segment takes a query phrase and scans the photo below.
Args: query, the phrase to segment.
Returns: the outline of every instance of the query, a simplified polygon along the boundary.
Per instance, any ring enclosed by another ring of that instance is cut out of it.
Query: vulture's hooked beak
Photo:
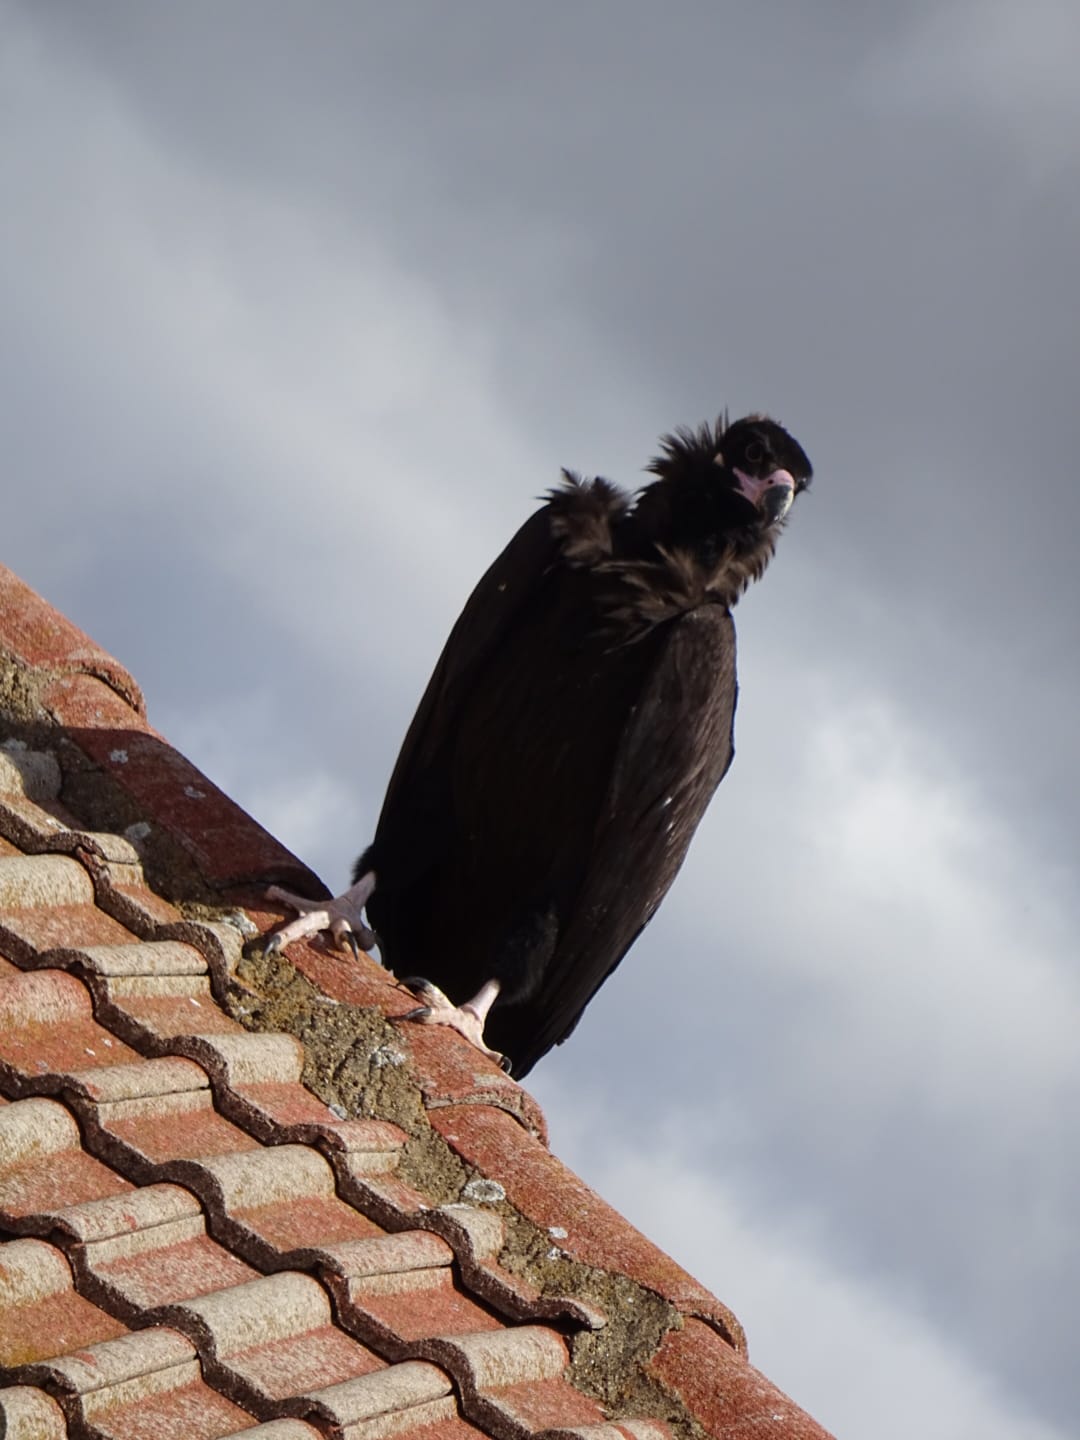
[[[733,473],[736,477],[738,491],[761,511],[770,525],[778,523],[787,513],[792,503],[796,488],[794,479],[787,469],[779,468],[762,477],[751,476],[734,467]]]

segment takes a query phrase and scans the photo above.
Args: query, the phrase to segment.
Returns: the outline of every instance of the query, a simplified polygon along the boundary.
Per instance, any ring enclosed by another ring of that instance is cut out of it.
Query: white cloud
[[[765,942],[754,962],[792,972],[820,989],[845,1042],[803,1031],[818,1082],[842,1087],[852,1066],[866,1073],[888,1053],[891,1083],[903,1082],[910,1101],[959,1119],[1037,1113],[1068,1090],[1080,1094],[1080,1061],[1074,1039],[1080,1028],[1080,994],[1073,969],[1078,906],[1062,867],[1038,859],[987,805],[953,757],[940,753],[932,736],[885,698],[866,695],[834,675],[800,719],[801,742],[790,787],[739,796],[749,803],[737,821],[755,829],[755,853],[764,856],[780,834],[787,863],[782,908],[767,908],[777,873],[765,865],[752,865],[743,880],[748,908],[769,916],[776,942]],[[766,755],[775,738],[756,733],[740,746],[740,765],[760,775],[768,773]],[[816,694],[787,670],[787,691]]]

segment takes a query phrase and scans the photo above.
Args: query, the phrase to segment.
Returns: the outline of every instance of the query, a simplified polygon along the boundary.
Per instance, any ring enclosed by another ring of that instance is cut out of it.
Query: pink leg
[[[274,953],[295,940],[328,931],[335,946],[341,949],[346,942],[358,959],[361,947],[369,950],[375,943],[375,936],[364,922],[361,911],[375,889],[376,876],[374,871],[369,871],[340,896],[328,901],[311,901],[275,886],[266,891],[267,898],[289,906],[298,912],[298,918],[276,931],[267,942],[266,953]]]
[[[399,1018],[404,1021],[450,1026],[465,1037],[482,1053],[505,1069],[510,1069],[506,1057],[488,1047],[483,1036],[484,1022],[501,989],[500,981],[489,979],[471,1000],[460,1006],[454,1006],[441,990],[426,980],[413,978],[401,982],[424,1002],[421,1006]]]

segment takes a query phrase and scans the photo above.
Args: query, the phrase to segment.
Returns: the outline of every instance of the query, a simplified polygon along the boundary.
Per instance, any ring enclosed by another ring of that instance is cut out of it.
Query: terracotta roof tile
[[[303,1421],[291,1419],[279,1419],[256,1425],[241,1432],[233,1432],[230,1436],[221,1437],[221,1440],[242,1440],[258,1440],[324,1440],[325,1432],[315,1428]]]
[[[270,1421],[221,1438],[221,1440],[242,1440],[255,1440],[324,1440],[325,1432],[317,1429],[303,1421],[290,1419]]]
[[[28,665],[51,674],[96,674],[121,695],[136,714],[145,715],[145,705],[139,688],[129,673],[72,623],[60,615],[10,570],[0,565],[0,612],[5,616],[1,642]]]
[[[150,978],[184,976],[203,977],[209,972],[207,962],[199,950],[182,942],[165,940],[148,943],[138,942],[114,945],[61,950],[57,957],[97,975],[107,978]]]
[[[200,1164],[187,1167],[191,1186],[201,1196],[219,1234],[226,1235],[239,1253],[266,1267],[279,1267],[294,1250],[306,1248],[316,1235],[330,1243],[366,1237],[379,1232],[378,1225],[336,1195],[332,1169],[318,1152],[309,1146],[283,1145],[201,1159]]]
[[[350,1328],[392,1357],[411,1353],[416,1342],[432,1335],[448,1336],[500,1329],[503,1321],[477,1300],[456,1287],[451,1246],[434,1234],[416,1230],[322,1247],[313,1253],[339,1313],[347,1318]]]
[[[480,1440],[481,1433],[460,1417],[449,1378],[434,1366],[420,1362],[403,1362],[354,1381],[324,1388],[309,1395],[311,1417],[340,1428],[333,1430],[347,1440],[378,1440],[406,1433],[421,1440]]]
[[[758,1371],[735,1357],[714,1332],[698,1321],[688,1320],[681,1330],[667,1333],[649,1369],[694,1412],[710,1434],[725,1440],[741,1440],[745,1437],[782,1436],[786,1440],[821,1440],[824,1431]]]
[[[129,1192],[133,1184],[83,1150],[79,1128],[72,1113],[64,1106],[50,1099],[28,1098],[0,1108],[0,1223],[10,1231],[23,1232],[34,1227],[34,1216],[64,1206]]]
[[[87,674],[59,679],[42,689],[41,704],[69,733],[84,753],[99,764],[140,810],[147,822],[160,825],[184,844],[204,876],[214,884],[225,885],[258,877],[265,881],[311,884],[312,876],[285,848],[252,823],[242,810],[144,723],[134,730],[135,716],[123,699],[104,682]]]
[[[0,1243],[0,1432],[19,1440],[250,1436],[252,1440],[536,1440],[695,1440],[702,1435],[825,1436],[743,1359],[741,1329],[728,1310],[586,1188],[548,1151],[543,1115],[529,1095],[450,1032],[386,1026],[415,1003],[376,965],[301,943],[275,971],[242,954],[242,939],[276,920],[259,897],[270,880],[320,893],[313,876],[150,728],[129,675],[0,568],[0,643],[19,682],[0,692],[24,697],[9,740],[0,744],[0,1228],[11,1238]],[[156,889],[143,873],[144,855],[163,879]],[[638,1335],[632,1317],[646,1311],[653,1329]]]
[[[258,1273],[206,1233],[205,1215],[196,1197],[179,1186],[153,1184],[119,1196],[61,1209],[43,1217],[55,1239],[63,1240],[81,1291],[128,1322],[141,1318],[144,1312],[178,1301],[246,1282]]]
[[[38,1388],[31,1386],[0,1387],[0,1434],[7,1440],[67,1440],[68,1431],[63,1412],[57,1402]]]
[[[86,1129],[91,1145],[118,1167],[140,1180],[178,1177],[190,1172],[190,1162],[255,1147],[258,1143],[216,1111],[208,1079],[202,1068],[185,1059],[148,1060],[116,1072],[98,1072],[94,1077],[72,1076],[71,1080],[79,1095],[71,1101]]]
[[[432,1339],[417,1346],[419,1352],[445,1366],[461,1385],[463,1408],[470,1419],[497,1435],[516,1440],[536,1431],[600,1423],[604,1417],[601,1409],[564,1378],[569,1358],[565,1341],[548,1327],[522,1325],[474,1335]]]
[[[17,1239],[0,1245],[0,1367],[9,1371],[40,1359],[76,1350],[123,1333],[126,1327],[75,1292],[71,1267],[63,1254],[52,1246],[35,1239]]]
[[[250,1416],[203,1380],[195,1347],[177,1332],[159,1326],[86,1348],[76,1355],[62,1356],[25,1367],[24,1378],[45,1388],[59,1401],[71,1425],[78,1425],[104,1440],[169,1440],[181,1436],[207,1440],[243,1425]]]
[[[597,1425],[559,1428],[540,1432],[545,1440],[671,1440],[671,1428],[662,1421],[639,1419],[625,1419],[618,1423],[607,1422]]]
[[[342,1383],[383,1367],[383,1361],[333,1323],[328,1295],[313,1277],[287,1270],[166,1308],[159,1318],[187,1334],[197,1344],[205,1374],[217,1387],[264,1418],[270,1418],[276,1405],[327,1384]]]
[[[130,1063],[140,1057],[93,1019],[90,994],[78,979],[56,969],[28,973],[0,974],[0,1071],[14,1094],[41,1092],[44,1077],[84,1068],[87,1064],[106,1066]]]
[[[35,855],[9,858],[0,863],[0,910],[89,905],[94,903],[93,885],[85,869],[75,861],[60,855]]]
[[[65,905],[59,903],[48,908],[15,910],[0,908],[0,952],[19,963],[40,952],[47,952],[58,946],[78,944],[111,944],[130,938],[120,925],[99,909],[88,905]],[[15,864],[14,860],[3,860],[4,865]]]
[[[437,1028],[415,1026],[407,1038],[400,1037],[401,1048],[407,1048],[413,1065],[413,1073],[428,1109],[456,1103],[492,1105],[505,1110],[546,1144],[546,1123],[542,1110],[530,1094],[467,1043],[447,1045]],[[344,955],[300,944],[290,956],[297,970],[328,995],[341,1002],[380,1009],[389,1017],[400,1017],[416,1007],[415,996],[390,982],[385,972],[360,967]],[[280,913],[248,907],[260,930],[267,930],[281,921]]]

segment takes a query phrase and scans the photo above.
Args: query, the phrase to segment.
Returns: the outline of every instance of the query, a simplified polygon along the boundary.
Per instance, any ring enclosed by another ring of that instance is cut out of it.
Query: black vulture
[[[583,480],[569,471],[481,578],[450,635],[400,750],[372,843],[356,863],[353,887],[335,901],[314,903],[274,890],[301,915],[270,939],[273,949],[319,929],[369,948],[376,936],[386,964],[417,994],[424,1004],[407,1018],[453,1025],[519,1078],[572,1032],[584,1009],[654,914],[687,853],[693,833],[732,759],[737,647],[731,607],[767,566],[794,496],[809,483],[813,470],[803,449],[785,429],[764,415],[666,435],[648,468],[656,478],[634,498],[603,479]]]

